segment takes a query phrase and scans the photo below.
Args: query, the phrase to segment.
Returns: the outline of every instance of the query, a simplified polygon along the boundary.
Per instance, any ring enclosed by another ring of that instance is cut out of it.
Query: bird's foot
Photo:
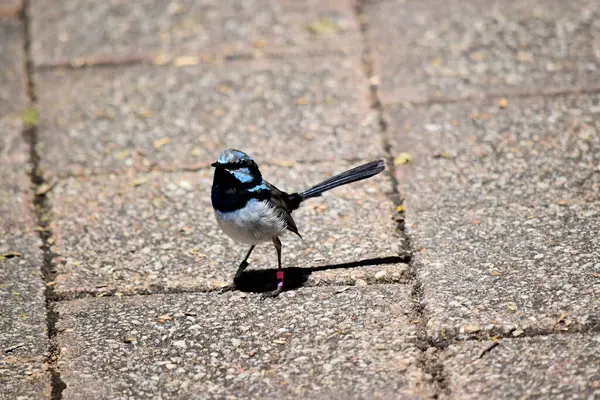
[[[274,290],[270,292],[263,293],[261,296],[261,300],[264,300],[268,298],[274,298],[278,296],[283,290],[284,280],[284,271],[280,269],[277,272],[277,288]]]
[[[218,291],[219,294],[223,294],[227,292],[232,292],[236,290],[236,286],[235,282],[234,282],[220,288]]]
[[[278,296],[283,290],[283,286],[278,286],[277,289],[276,289],[272,291],[263,293],[260,298],[262,300],[264,300],[268,298],[274,298]]]

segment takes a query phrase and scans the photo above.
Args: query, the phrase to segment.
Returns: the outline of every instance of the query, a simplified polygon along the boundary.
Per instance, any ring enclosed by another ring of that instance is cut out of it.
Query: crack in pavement
[[[379,83],[375,72],[367,35],[369,27],[364,8],[364,0],[358,0],[355,11],[359,21],[364,44],[363,59],[364,69],[370,84],[371,104],[371,109],[377,113],[382,145],[385,153],[388,175],[392,185],[392,192],[389,196],[395,207],[395,220],[397,224],[396,230],[400,236],[402,253],[406,253],[409,266],[409,279],[413,287],[411,295],[413,303],[412,319],[418,328],[417,338],[415,342],[416,347],[421,351],[420,366],[425,373],[430,375],[433,386],[433,397],[438,398],[443,395],[450,395],[443,366],[439,359],[439,354],[444,348],[427,336],[425,328],[425,318],[421,301],[422,289],[422,284],[418,281],[412,260],[412,251],[410,247],[410,240],[405,230],[405,215],[402,208],[403,198],[398,188],[399,184],[395,172],[394,158],[390,138],[389,126],[385,116],[383,105],[378,94]]]
[[[39,235],[42,242],[41,248],[43,256],[41,268],[41,273],[45,286],[44,294],[45,298],[47,332],[49,343],[47,360],[51,384],[51,400],[61,400],[62,392],[66,386],[61,379],[57,363],[60,351],[56,341],[57,330],[56,325],[59,317],[54,307],[54,302],[56,295],[52,283],[54,278],[53,257],[51,239],[52,233],[49,229],[49,219],[50,207],[46,195],[48,190],[39,190],[48,185],[40,170],[40,156],[36,147],[38,142],[36,124],[24,127],[23,136],[29,146],[31,170],[30,177],[35,189],[33,203],[37,222]],[[35,107],[36,102],[35,85],[33,79],[33,65],[31,54],[30,20],[28,15],[29,1],[23,0],[20,18],[23,22],[24,32],[24,48],[27,91],[30,105]]]

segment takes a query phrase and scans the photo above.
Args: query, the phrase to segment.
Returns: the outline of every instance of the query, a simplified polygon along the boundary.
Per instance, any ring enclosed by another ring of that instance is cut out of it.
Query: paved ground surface
[[[600,3],[592,0],[435,1],[351,0],[156,1],[1,0],[0,9],[0,285],[0,398],[411,398],[600,398],[600,151]],[[229,280],[247,249],[230,241],[218,230],[210,208],[211,162],[227,147],[243,148],[260,162],[264,176],[282,189],[292,192],[358,163],[383,156],[388,162],[388,174],[326,194],[298,211],[295,219],[304,238],[283,238],[287,290],[276,300],[259,301],[260,293],[274,288],[276,258],[270,245],[257,249],[237,292],[220,295],[215,290]]]

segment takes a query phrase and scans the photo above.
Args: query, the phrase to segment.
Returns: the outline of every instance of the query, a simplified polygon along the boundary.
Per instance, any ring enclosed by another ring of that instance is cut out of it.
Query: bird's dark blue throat
[[[238,210],[244,207],[250,199],[257,199],[261,200],[269,198],[269,192],[263,181],[262,176],[255,163],[235,163],[223,164],[215,163],[215,172],[211,194],[211,198],[213,206],[216,210],[223,212],[230,212]]]

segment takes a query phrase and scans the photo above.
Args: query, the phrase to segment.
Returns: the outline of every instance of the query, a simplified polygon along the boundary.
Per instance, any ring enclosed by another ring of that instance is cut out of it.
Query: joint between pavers
[[[131,172],[142,174],[149,174],[158,173],[167,174],[192,173],[204,171],[211,171],[213,168],[209,162],[186,166],[178,166],[168,167],[156,165],[148,169],[131,167],[119,168],[102,170],[102,169],[93,170],[89,172],[77,173],[57,173],[52,176],[52,186],[56,185],[58,181],[70,179],[100,177],[112,175],[126,175]],[[330,164],[331,160],[326,159],[310,160],[294,160],[294,161],[266,159],[267,160],[261,160],[260,164],[264,166],[271,167],[290,168],[296,165],[311,165]],[[343,161],[349,163],[361,162],[366,161],[362,158],[350,157],[338,159],[337,161]]]
[[[269,61],[288,60],[307,58],[329,58],[336,55],[349,55],[348,51],[323,50],[311,52],[288,52],[274,50],[258,54],[240,52],[234,53],[196,54],[185,53],[166,56],[159,53],[126,57],[95,57],[79,58],[71,60],[65,60],[49,63],[42,63],[34,65],[36,70],[80,69],[99,68],[111,68],[141,65],[152,65],[156,67],[183,67],[197,65],[231,64],[265,60]]]
[[[446,97],[442,96],[429,98],[424,100],[413,101],[409,100],[395,100],[390,102],[386,102],[385,106],[391,108],[401,106],[419,108],[433,105],[456,104],[483,103],[502,98],[511,99],[550,98],[568,97],[573,95],[592,94],[600,93],[600,85],[593,85],[585,87],[577,87],[562,89],[552,89],[508,91],[487,92],[483,92],[479,94],[461,97]]]
[[[60,376],[57,364],[60,350],[56,341],[57,331],[57,323],[59,316],[54,307],[53,300],[57,297],[52,284],[53,258],[51,238],[52,234],[49,228],[49,218],[50,208],[46,196],[48,185],[40,171],[40,157],[36,147],[38,142],[36,121],[30,121],[22,133],[29,146],[29,161],[31,165],[30,179],[35,190],[33,202],[39,235],[42,242],[41,248],[43,257],[40,269],[45,288],[44,293],[45,300],[47,333],[49,344],[47,360],[51,386],[51,400],[58,400],[62,398],[62,392],[66,386]],[[33,79],[33,63],[31,55],[31,36],[29,12],[29,0],[23,0],[20,17],[23,23],[24,35],[24,51],[28,98],[31,105],[35,105],[36,101],[35,85]]]
[[[390,198],[394,205],[396,213],[397,231],[403,239],[403,249],[410,258],[410,252],[408,248],[408,238],[406,237],[404,223],[404,212],[402,208],[403,199],[398,189],[399,183],[396,177],[394,161],[391,142],[389,136],[389,127],[378,91],[378,82],[374,81],[375,77],[375,72],[373,59],[371,50],[369,46],[368,35],[369,26],[364,7],[364,0],[360,0],[356,2],[355,13],[359,23],[363,44],[363,51],[362,58],[364,71],[369,83],[369,90],[371,98],[371,109],[376,113],[378,121],[381,143],[385,155],[386,169],[386,174],[391,181],[392,191]]]
[[[53,306],[59,303],[66,303],[72,301],[85,299],[89,300],[94,299],[111,298],[115,297],[119,298],[155,296],[160,296],[182,294],[206,294],[223,295],[220,291],[221,287],[211,287],[209,288],[194,288],[190,289],[184,288],[172,288],[157,290],[150,288],[137,291],[120,292],[116,289],[99,293],[91,291],[59,294],[52,302]],[[363,286],[356,284],[319,284],[302,286],[302,288],[326,288],[336,289],[335,294],[340,293],[351,288],[362,288],[378,286],[386,286],[399,285],[410,286],[411,281],[402,281],[386,282],[387,281],[370,283]],[[248,292],[237,290],[234,293],[240,293],[245,295],[254,294],[259,298],[260,292]],[[285,290],[283,292],[291,292],[300,288]]]
[[[375,74],[374,64],[368,39],[368,21],[366,17],[364,6],[364,0],[358,0],[355,9],[356,15],[359,20],[363,43],[363,59],[364,70],[370,84],[369,88],[371,97],[371,107],[378,117],[379,129],[382,146],[384,150],[387,167],[388,175],[392,185],[392,192],[390,196],[395,208],[396,230],[402,240],[402,251],[406,253],[409,270],[408,279],[413,288],[411,294],[413,310],[411,310],[412,318],[418,328],[415,346],[421,351],[420,368],[431,377],[435,398],[450,394],[445,375],[443,363],[439,359],[439,353],[445,348],[442,344],[434,342],[427,337],[421,300],[422,294],[422,284],[418,281],[412,260],[412,253],[408,236],[405,229],[405,213],[403,207],[403,199],[399,189],[399,182],[396,176],[394,159],[390,137],[389,126],[379,94],[378,89],[379,82]]]
[[[493,329],[484,332],[468,333],[470,334],[458,333],[448,335],[442,340],[437,340],[428,336],[428,339],[433,343],[438,343],[444,348],[453,343],[472,341],[478,341],[489,340],[496,341],[504,339],[509,340],[517,340],[521,339],[539,337],[559,335],[581,334],[590,333],[600,333],[600,322],[596,321],[589,324],[575,324],[567,327],[563,322],[556,323],[553,327],[541,328],[523,328],[515,327],[507,332]]]
[[[219,292],[222,287],[214,284],[199,285],[192,287],[171,287],[160,284],[153,284],[149,286],[122,290],[111,287],[99,287],[95,290],[69,291],[56,293],[55,302],[67,302],[73,300],[109,297],[123,297],[180,294],[184,293],[191,294],[202,294]],[[300,283],[292,281],[292,285],[287,291],[310,287],[327,287],[334,288],[371,286],[380,285],[409,285],[412,281],[405,277],[393,277],[387,276],[379,277],[375,275],[358,279],[350,277],[345,280],[332,281],[314,280],[308,279]],[[402,263],[405,259],[400,256],[390,256],[344,264],[340,267],[349,268],[355,268],[369,266],[387,266]],[[314,267],[316,268],[288,268],[288,276],[308,276],[312,273],[326,268]],[[266,286],[256,290],[243,288],[236,290],[241,293],[264,293],[272,288]],[[273,272],[276,270],[249,270],[258,273]]]
[[[423,288],[422,284],[414,274],[413,276],[413,288],[411,293],[412,307],[412,318],[417,327],[417,333],[416,346],[421,350],[420,365],[424,372],[430,375],[434,388],[436,397],[445,396],[450,396],[450,390],[446,379],[446,375],[443,364],[440,359],[440,355],[450,343],[450,341],[437,341],[427,335],[423,302],[422,303],[423,292]],[[410,263],[412,268],[414,273],[414,265]]]

